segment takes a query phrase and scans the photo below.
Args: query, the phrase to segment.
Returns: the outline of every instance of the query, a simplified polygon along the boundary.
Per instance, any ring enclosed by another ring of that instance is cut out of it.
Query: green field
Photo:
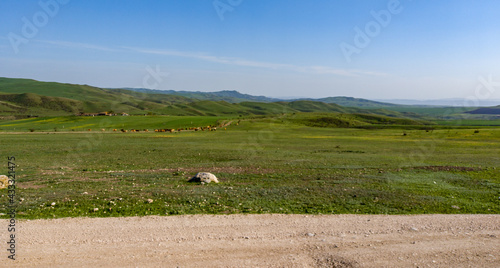
[[[74,118],[40,118],[3,122],[0,126],[1,167],[0,174],[7,174],[7,156],[15,156],[17,167],[17,218],[42,218],[87,216],[94,217],[145,215],[260,213],[314,213],[329,214],[348,213],[405,214],[428,213],[500,213],[500,128],[448,129],[409,129],[399,125],[406,121],[394,121],[395,128],[385,129],[337,128],[335,120],[319,120],[303,115],[293,117],[279,116],[268,118],[244,118],[236,125],[238,118],[202,117],[132,117],[124,119],[84,118],[100,128],[120,128],[120,123],[130,128],[185,127],[210,125],[220,120],[234,121],[226,130],[171,133],[115,133],[111,131],[74,132],[61,130],[61,123],[68,129],[95,128],[88,121],[80,122]],[[203,171],[212,172],[218,176],[222,183],[203,185],[186,181],[196,173]],[[8,195],[4,188],[0,202],[0,212],[7,216]],[[363,125],[374,118],[355,117],[346,118],[336,115],[331,117],[352,122],[364,118]],[[31,134],[28,130],[34,126],[40,128]]]
[[[149,130],[167,128],[180,128],[201,127],[211,125],[220,125],[229,122],[238,121],[242,119],[257,118],[273,118],[273,120],[281,119],[280,123],[291,123],[319,127],[351,127],[384,128],[390,127],[423,128],[435,127],[433,123],[426,121],[398,118],[378,115],[362,114],[320,113],[294,113],[292,114],[284,114],[253,116],[249,117],[235,116],[155,116],[151,115],[141,116],[68,116],[50,117],[32,118],[8,121],[0,121],[0,131],[15,132],[57,132],[80,131],[102,131],[100,130],[110,131],[114,129],[132,129]]]
[[[445,126],[500,126],[500,118],[493,120],[475,120],[471,119],[455,120],[435,120],[434,122],[437,124]]]
[[[114,129],[138,129],[142,130],[146,129],[150,130],[166,128],[182,128],[199,127],[211,125],[216,125],[220,122],[224,122],[228,121],[232,118],[236,119],[238,117],[228,117],[221,116],[217,117],[209,116],[94,116],[64,116],[60,117],[53,117],[33,118],[11,121],[0,121],[0,131],[17,132],[56,132],[79,131],[100,131],[103,129],[106,131],[111,131]]]

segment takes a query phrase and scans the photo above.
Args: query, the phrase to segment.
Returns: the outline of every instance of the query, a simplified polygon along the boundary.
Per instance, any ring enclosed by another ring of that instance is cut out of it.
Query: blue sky
[[[477,1],[453,0],[433,1],[401,0],[343,1],[321,0],[310,1],[286,0],[156,0],[131,1],[127,0],[48,0],[34,1],[4,0],[0,3],[0,76],[30,78],[45,81],[85,84],[102,87],[144,87],[163,89],[202,91],[237,90],[244,93],[277,97],[295,96],[308,97],[346,96],[376,99],[430,99],[445,98],[500,99],[500,1],[491,0]]]

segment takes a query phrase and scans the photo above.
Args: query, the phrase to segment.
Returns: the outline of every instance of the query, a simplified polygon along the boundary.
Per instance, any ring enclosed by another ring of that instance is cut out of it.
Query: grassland
[[[97,130],[128,129],[140,129],[183,128],[207,126],[208,125],[219,125],[231,121],[238,121],[242,119],[254,118],[264,118],[277,120],[281,123],[305,125],[315,127],[348,127],[385,128],[389,127],[424,128],[435,127],[433,122],[419,120],[399,118],[369,114],[322,113],[288,113],[290,114],[261,115],[247,116],[245,117],[233,115],[217,116],[156,116],[152,115],[138,116],[61,116],[21,119],[22,120],[8,120],[0,121],[0,131],[19,132],[57,132]]]
[[[311,125],[309,116],[297,115],[293,117],[284,116],[245,118],[236,126],[237,119],[214,117],[131,117],[120,123],[125,127],[144,128],[164,126],[189,127],[192,119],[193,124],[207,125],[218,120],[235,120],[226,130],[171,133],[120,133],[93,131],[84,133],[55,131],[45,132],[63,124],[68,128],[93,128],[73,118],[61,123],[62,117],[5,122],[0,126],[2,130],[15,131],[22,129],[25,133],[0,132],[0,144],[3,166],[7,167],[7,156],[16,156],[17,178],[18,218],[42,218],[87,216],[94,217],[148,215],[259,213],[315,213],[326,214],[349,213],[411,214],[424,213],[500,213],[500,128],[448,129],[423,130],[407,128],[397,121],[392,129],[339,128],[335,125]],[[186,182],[190,177],[200,171],[214,172],[222,183],[203,185]],[[6,190],[2,190],[0,212],[6,214],[8,201]],[[98,126],[109,124],[97,118],[83,118]],[[45,123],[46,127],[32,133],[26,131],[33,125],[40,126]],[[354,122],[362,117],[352,117],[347,122]],[[6,167],[0,174],[7,173]]]
[[[142,130],[146,129],[150,130],[168,128],[181,128],[200,127],[212,125],[216,125],[222,122],[230,121],[229,119],[238,117],[228,117],[221,116],[217,117],[211,116],[111,116],[98,116],[94,117],[90,116],[61,116],[59,117],[53,117],[33,118],[9,121],[0,121],[0,131],[19,132],[57,132],[80,131],[88,131],[88,129],[96,131],[102,131],[100,130],[110,131],[114,129],[137,129]]]

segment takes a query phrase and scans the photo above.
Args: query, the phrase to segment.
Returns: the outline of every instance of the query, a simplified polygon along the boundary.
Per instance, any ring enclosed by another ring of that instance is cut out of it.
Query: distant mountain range
[[[233,91],[227,90],[215,92],[186,91],[164,90],[155,90],[143,88],[122,88],[124,89],[143,93],[154,94],[163,94],[181,96],[194,99],[201,100],[205,100],[224,101],[232,103],[238,103],[246,101],[267,102],[271,102],[284,101],[281,99],[271,98],[263,96],[255,96],[247,94],[243,94],[237,91]]]
[[[232,91],[228,90],[213,92],[201,92],[165,90],[154,90],[142,88],[126,88],[124,89],[143,93],[156,94],[164,94],[181,96],[199,100],[203,100],[226,101],[232,103],[237,103],[249,101],[262,102],[280,102],[278,101],[287,102],[300,101],[305,100],[336,104],[349,107],[373,108],[382,107],[390,107],[399,106],[395,104],[373,101],[365,99],[341,96],[337,97],[331,97],[315,99],[309,98],[283,99],[275,98],[271,98],[263,96],[255,96],[247,94],[243,94],[237,91]]]
[[[394,99],[390,99],[378,100],[376,101],[387,102],[401,105],[424,106],[437,106],[458,107],[476,107],[485,106],[483,107],[500,105],[500,100],[490,99],[485,100],[476,98],[469,99],[459,98],[449,98],[447,99],[423,100]]]
[[[30,79],[0,78],[0,115],[7,115],[20,117],[27,116],[41,116],[72,115],[80,113],[94,113],[108,111],[119,113],[123,112],[131,114],[194,115],[259,115],[298,112],[327,112],[373,114],[395,117],[418,118],[424,117],[419,112],[420,108],[364,99],[348,97],[333,97],[317,99],[305,99],[285,100],[260,96],[255,96],[234,91],[204,92],[172,91],[165,91],[146,89],[132,89],[128,88],[110,89],[81,85],[52,82],[42,82]],[[472,113],[473,109],[468,109]]]
[[[187,115],[259,115],[300,112],[327,112],[373,114],[397,117],[407,117],[418,118],[416,114],[378,109],[381,103],[367,100],[341,97],[337,100],[348,103],[351,107],[342,106],[333,102],[334,98],[328,98],[323,101],[311,100],[291,100],[287,101],[259,96],[254,96],[233,91],[225,91],[208,93],[202,92],[191,92],[159,91],[144,89],[108,89],[82,85],[48,82],[42,82],[30,79],[0,78],[0,115],[17,117],[36,116],[74,115],[81,113],[95,113],[109,111],[116,113],[142,114]],[[370,103],[374,104],[369,111],[355,106],[357,102],[361,107],[368,107]]]
[[[493,107],[484,107],[480,108],[470,111],[469,111],[465,113],[472,114],[481,114],[496,115],[500,115],[500,105]]]

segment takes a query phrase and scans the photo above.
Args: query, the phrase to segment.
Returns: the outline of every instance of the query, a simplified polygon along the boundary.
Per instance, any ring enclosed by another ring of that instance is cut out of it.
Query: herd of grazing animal
[[[171,129],[167,129],[169,128],[163,129],[155,129],[154,132],[167,132],[172,133],[176,132],[189,131],[217,131],[217,127],[221,128],[226,126],[228,125],[218,125],[220,126],[216,126],[196,127],[185,128]],[[141,132],[149,132],[149,130],[147,129],[112,129],[113,132],[117,132],[119,131],[123,133],[132,132],[132,133]],[[101,129],[102,133],[106,131],[106,129]],[[87,129],[87,131],[92,131],[92,129]],[[223,129],[226,130],[226,128]]]
[[[214,126],[208,126],[206,127],[192,127],[188,128],[170,129],[155,129],[155,132],[168,132],[172,133],[174,132],[191,131],[216,131],[218,127]]]
[[[162,129],[155,129],[154,132],[167,132],[172,133],[186,131],[217,131],[217,128],[222,128],[226,131],[226,127],[230,125],[233,121],[226,122],[228,123],[217,125],[213,125],[202,127],[194,127],[184,128],[172,129],[168,128]],[[141,132],[149,132],[149,130],[147,129],[125,129],[121,128],[123,129],[112,129],[113,132],[119,132],[125,133],[130,132],[134,133]],[[105,130],[107,129],[99,129],[103,132],[107,131]],[[87,129],[87,131],[92,131],[92,129]],[[240,120],[239,122],[235,125],[239,125]]]

